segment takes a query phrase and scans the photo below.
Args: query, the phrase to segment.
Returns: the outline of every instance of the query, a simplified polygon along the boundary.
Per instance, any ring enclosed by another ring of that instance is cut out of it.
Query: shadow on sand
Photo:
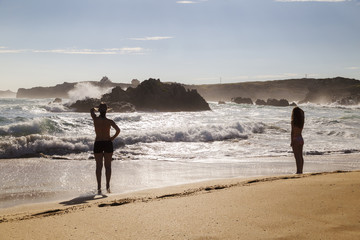
[[[89,193],[91,194],[85,194],[70,200],[61,202],[59,203],[65,206],[73,205],[77,205],[87,203],[90,201],[103,199],[108,197],[108,196],[103,194],[99,195],[100,194]]]

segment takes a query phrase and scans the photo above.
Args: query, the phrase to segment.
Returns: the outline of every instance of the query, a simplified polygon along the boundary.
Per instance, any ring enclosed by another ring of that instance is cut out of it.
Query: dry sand
[[[281,176],[264,178],[219,180],[159,189],[155,189],[122,195],[97,197],[93,196],[74,199],[60,203],[36,204],[5,209],[0,209],[0,239],[164,239],[337,239],[360,239],[360,171],[352,172],[320,173],[311,174]]]

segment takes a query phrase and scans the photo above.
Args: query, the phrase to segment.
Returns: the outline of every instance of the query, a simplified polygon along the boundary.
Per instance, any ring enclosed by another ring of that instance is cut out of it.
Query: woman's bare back
[[[112,124],[112,120],[105,118],[101,117],[97,117],[95,118],[94,119],[94,124],[96,136],[96,141],[110,141],[110,131]]]

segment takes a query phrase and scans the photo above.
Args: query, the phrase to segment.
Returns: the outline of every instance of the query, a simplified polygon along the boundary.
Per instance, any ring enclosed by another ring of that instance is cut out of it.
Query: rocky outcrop
[[[161,80],[150,79],[143,82],[135,88],[129,88],[125,91],[120,87],[114,87],[110,93],[103,95],[101,99],[92,99],[80,100],[69,106],[77,111],[88,111],[91,107],[96,106],[101,102],[105,102],[115,111],[131,111],[135,110],[139,111],[199,111],[210,110],[208,103],[198,94],[196,90],[188,90],[180,84],[166,84],[159,81]]]
[[[288,107],[286,106],[295,106],[297,105],[293,102],[294,103],[289,104],[288,100],[284,99],[276,100],[278,99],[269,99],[265,102],[264,100],[258,99],[257,99],[255,103],[256,105],[269,106]]]
[[[270,106],[275,106],[284,107],[289,106],[289,102],[285,99],[279,99],[281,100],[273,99],[268,99],[267,101],[267,105]]]
[[[259,99],[257,99],[255,103],[257,105],[263,105],[263,106],[267,105],[266,101]]]
[[[55,98],[53,102],[54,103],[62,103],[62,99],[60,98]]]
[[[233,101],[231,102],[234,102],[238,104],[249,104],[253,105],[253,102],[251,98],[247,98],[238,97],[230,99]]]
[[[98,106],[102,101],[100,99],[88,98],[84,100],[79,100],[72,104],[68,105],[67,106],[67,107],[76,111],[77,112],[89,112],[91,108]],[[136,111],[135,107],[131,104],[127,102],[111,102],[108,104],[111,109],[112,112],[132,112]]]
[[[341,98],[342,99],[338,99],[335,101],[337,104],[344,105],[359,105],[360,103],[360,93],[359,95],[355,95]]]
[[[257,99],[255,103],[256,105],[269,106],[287,107],[288,106],[296,106],[296,104],[295,103],[289,104],[288,100],[284,99],[276,100],[278,99],[271,99],[271,98],[266,101],[259,99]],[[251,98],[249,98],[237,97],[231,99],[233,103],[234,102],[240,104],[251,104],[252,106],[253,102]]]
[[[87,98],[83,100],[78,100],[74,103],[66,105],[68,107],[76,111],[77,112],[89,112],[91,108],[98,106],[101,102],[101,100],[99,99],[89,98]]]

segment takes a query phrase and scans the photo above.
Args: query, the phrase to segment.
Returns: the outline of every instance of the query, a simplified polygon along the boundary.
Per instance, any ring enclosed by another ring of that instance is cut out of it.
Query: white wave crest
[[[109,92],[112,89],[110,88],[103,88],[96,86],[93,85],[93,84],[85,82],[81,82],[76,84],[73,89],[68,92],[69,97],[73,103],[74,102],[77,100],[82,100],[86,98],[101,98],[102,95]]]
[[[133,144],[141,142],[147,143],[163,141],[161,142],[207,142],[228,140],[235,139],[247,139],[251,134],[264,133],[264,124],[260,123],[256,123],[244,124],[236,123],[228,126],[224,125],[210,125],[206,126],[190,127],[182,129],[166,129],[158,131],[151,131],[137,132],[124,137],[123,140],[125,144]]]
[[[34,134],[29,136],[13,137],[7,138],[0,141],[0,158],[14,158],[21,157],[36,156],[40,154],[55,155],[62,155],[74,153],[80,153],[89,151],[92,149],[93,139],[89,138],[58,138],[53,136],[45,135]]]
[[[0,127],[0,136],[24,136],[34,134],[45,134],[50,133],[61,132],[61,129],[56,122],[51,120],[52,119],[44,118],[40,118],[25,122],[20,122],[14,123]]]

